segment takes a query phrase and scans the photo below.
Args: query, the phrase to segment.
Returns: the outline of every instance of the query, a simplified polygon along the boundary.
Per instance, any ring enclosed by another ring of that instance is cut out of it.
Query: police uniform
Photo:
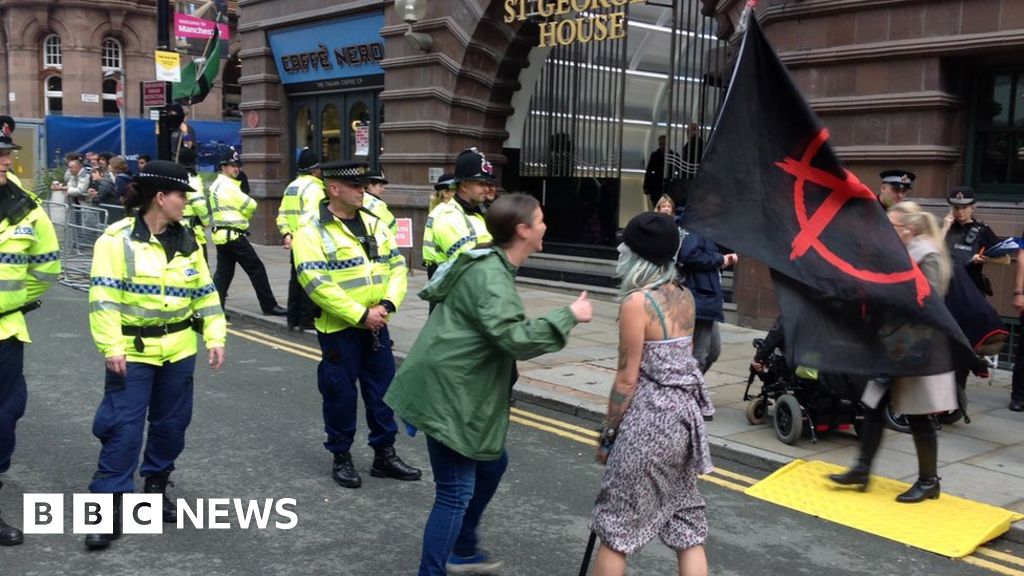
[[[406,296],[407,268],[390,228],[378,217],[364,208],[344,206],[354,214],[351,219],[343,220],[330,211],[332,179],[351,189],[364,184],[366,162],[342,161],[321,165],[329,199],[321,203],[317,215],[298,230],[291,243],[299,281],[321,311],[315,322],[322,355],[318,371],[318,386],[323,398],[323,415],[327,441],[323,444],[334,456],[334,478],[341,486],[355,488],[362,484],[349,452],[355,436],[358,395],[356,385],[358,379],[366,409],[366,418],[370,429],[369,442],[376,454],[371,472],[375,476],[386,476],[406,480],[419,480],[420,471],[405,465],[395,454],[393,446],[397,430],[392,410],[382,400],[396,372],[391,339],[386,326],[373,333],[364,326],[370,308],[379,305],[393,314]]]
[[[236,263],[240,265],[249,277],[263,313],[270,315],[286,315],[286,310],[278,305],[271,288],[264,265],[247,238],[250,219],[257,207],[256,201],[241,190],[239,182],[222,171],[211,185],[209,192],[210,209],[213,233],[213,240],[217,250],[217,266],[214,275],[214,282],[220,295],[221,306],[225,305],[229,287],[234,277]],[[239,161],[234,154],[230,153],[219,163],[222,168],[227,165],[239,165]]]
[[[965,267],[971,279],[982,293],[992,297],[993,293],[989,280],[983,275],[983,264],[972,262],[972,258],[1000,241],[991,228],[983,223],[972,218],[969,222],[962,224],[954,220],[947,232],[945,238],[947,247],[954,265],[959,265]],[[974,190],[968,187],[955,187],[949,194],[947,200],[950,206],[972,206],[975,202]]]
[[[450,173],[444,173],[439,177],[437,182],[434,186],[435,194],[431,200],[431,206],[424,227],[422,247],[422,258],[428,269],[428,277],[432,277],[433,273],[436,269],[438,260],[436,252],[436,246],[434,242],[433,225],[435,216],[439,213],[438,210],[441,206],[452,201],[451,199],[447,200],[443,199],[443,193],[450,190],[454,182],[454,175]]]
[[[30,342],[25,316],[26,312],[38,306],[37,300],[57,277],[61,270],[58,240],[51,222],[36,200],[8,178],[8,182],[0,186],[0,474],[8,470],[15,447],[15,429],[26,408],[27,388],[23,370],[25,344]],[[21,532],[0,520],[0,545],[19,545],[22,540]],[[7,154],[20,148],[5,136],[0,136],[0,152]]]
[[[319,168],[319,161],[314,152],[308,148],[304,148],[300,153],[297,164],[299,174],[286,188],[283,194],[276,222],[279,231],[283,237],[293,237],[304,221],[313,217],[324,197],[323,181],[311,172]],[[313,304],[298,282],[294,261],[294,255],[290,253],[290,275],[288,287],[287,322],[289,329],[301,329],[312,326],[315,314]]]
[[[479,205],[474,206],[456,192],[451,202],[438,205],[427,218],[423,252],[429,275],[440,265],[455,259],[458,255],[475,247],[479,244],[489,243],[493,240],[485,224],[483,208]],[[493,168],[483,155],[473,148],[464,151],[457,157],[453,182],[454,187],[464,181],[481,181],[494,184]]]
[[[164,493],[175,461],[184,448],[185,431],[192,417],[193,377],[197,351],[197,331],[202,333],[207,349],[225,347],[226,323],[209,270],[190,228],[174,221],[158,236],[152,233],[142,215],[121,220],[109,226],[96,243],[91,271],[89,326],[97,348],[105,359],[124,357],[127,368],[125,376],[106,370],[103,399],[93,419],[93,433],[102,443],[97,469],[89,486],[91,492],[119,494],[135,490],[134,479],[147,420],[149,424],[140,473],[145,479],[145,492]],[[146,190],[189,191],[187,170],[175,164],[159,160],[148,163],[135,180],[145,196]],[[97,549],[108,545],[117,535],[88,535],[86,545]],[[164,521],[174,520],[174,509],[165,498]]]
[[[187,203],[184,210],[183,224],[191,228],[196,240],[203,252],[203,258],[207,259],[206,245],[207,241],[206,234],[206,229],[210,224],[210,207],[204,191],[204,185],[195,168],[196,152],[191,148],[184,148],[178,153],[179,164],[185,167],[189,172],[188,182],[192,190],[187,192],[186,197]]]
[[[364,207],[376,216],[390,228],[393,234],[397,234],[397,220],[389,209],[386,203],[383,199],[367,190],[364,194]],[[367,183],[377,183],[385,185],[389,182],[380,171],[376,171],[367,173]]]
[[[882,171],[879,175],[882,184],[887,184],[904,193],[912,189],[913,183],[916,179],[916,175],[910,171],[899,169]],[[885,205],[881,191],[878,198],[882,206],[887,209],[891,205]]]

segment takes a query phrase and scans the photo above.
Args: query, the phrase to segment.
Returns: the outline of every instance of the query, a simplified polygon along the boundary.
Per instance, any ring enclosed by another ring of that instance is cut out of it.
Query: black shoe
[[[1019,401],[1011,400],[1011,401],[1008,407],[1010,411],[1017,412],[1024,412],[1024,401]]]
[[[346,488],[359,488],[361,485],[361,478],[353,463],[349,452],[334,454],[334,459],[332,476],[339,485]]]
[[[8,525],[0,516],[0,546],[13,546],[23,544],[23,532],[16,527]]]
[[[173,487],[175,485],[169,479],[170,472],[163,473],[145,478],[144,493],[159,493],[163,495],[163,509],[162,514],[164,523],[176,523],[177,518],[176,513],[176,505],[166,496],[166,488],[169,486]]]
[[[87,549],[94,550],[105,549],[114,541],[121,537],[122,529],[121,519],[122,511],[122,494],[118,493],[114,495],[114,529],[112,534],[88,534],[84,542]]]
[[[858,464],[841,474],[831,474],[827,477],[837,484],[845,486],[857,486],[860,491],[866,491],[870,480],[870,469],[862,464]]]
[[[939,478],[933,477],[926,479],[920,479],[911,486],[911,488],[896,497],[897,502],[904,503],[919,503],[926,499],[937,499],[940,495],[940,487]]]
[[[422,474],[420,470],[407,465],[396,454],[393,445],[375,450],[376,454],[371,469],[371,475],[375,477],[387,477],[405,481],[415,481],[420,480]]]
[[[274,316],[287,316],[287,309],[280,306],[274,306],[271,310],[266,310],[262,313],[265,315]]]

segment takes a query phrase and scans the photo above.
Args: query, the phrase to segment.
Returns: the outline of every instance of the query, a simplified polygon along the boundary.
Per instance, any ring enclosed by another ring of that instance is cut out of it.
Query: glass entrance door
[[[376,91],[369,91],[297,97],[292,99],[290,114],[292,130],[291,139],[293,153],[290,160],[291,173],[295,173],[295,164],[299,151],[307,147],[317,152],[321,162],[344,160],[367,160],[373,168],[379,166],[380,137],[379,133],[380,115]]]

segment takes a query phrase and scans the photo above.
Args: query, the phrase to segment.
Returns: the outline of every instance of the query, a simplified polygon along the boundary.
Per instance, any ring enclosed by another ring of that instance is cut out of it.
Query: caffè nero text
[[[503,19],[505,23],[537,17],[549,20],[539,23],[540,32],[539,47],[549,47],[574,43],[586,43],[623,38],[626,32],[624,7],[628,4],[646,2],[644,0],[504,0],[505,15]],[[594,12],[602,9],[612,9],[612,12]]]

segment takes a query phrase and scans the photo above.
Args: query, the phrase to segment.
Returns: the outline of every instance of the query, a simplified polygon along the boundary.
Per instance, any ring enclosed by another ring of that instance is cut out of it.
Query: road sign
[[[411,218],[396,218],[397,227],[396,236],[396,241],[399,248],[413,248],[413,224]]]
[[[154,57],[156,78],[159,80],[175,82],[181,82],[180,55],[176,52],[157,50]]]
[[[160,81],[146,81],[142,83],[143,107],[162,107],[167,105],[170,92],[168,82]]]

